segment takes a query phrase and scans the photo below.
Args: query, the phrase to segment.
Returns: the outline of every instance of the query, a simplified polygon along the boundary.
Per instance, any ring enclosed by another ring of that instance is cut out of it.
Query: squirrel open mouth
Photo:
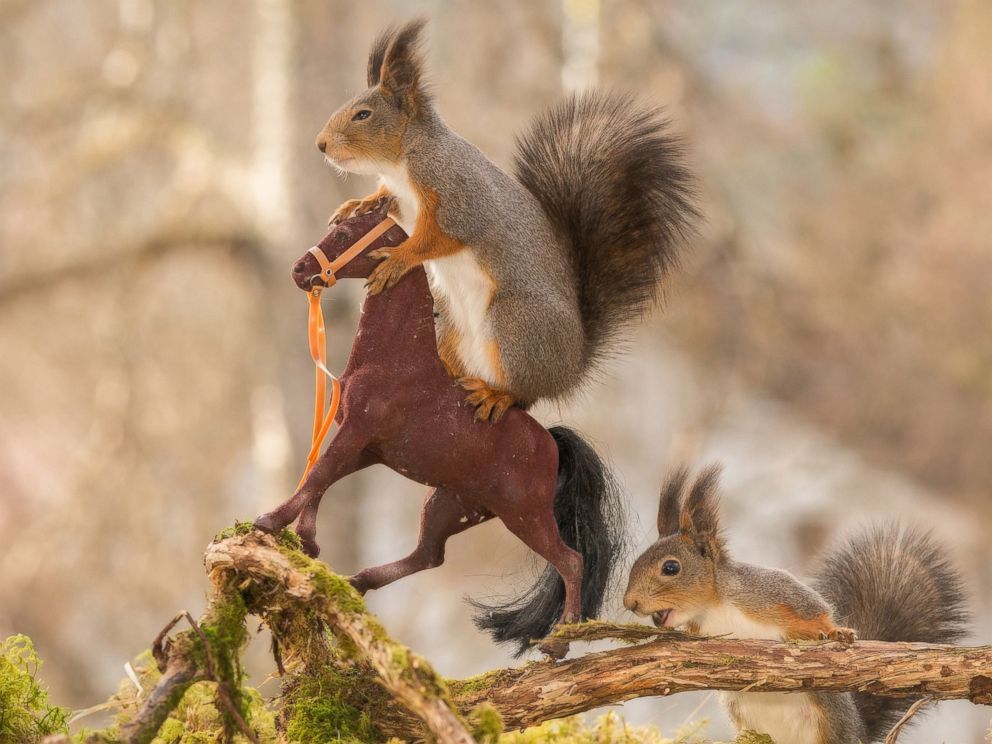
[[[669,608],[669,609],[662,610],[655,612],[651,615],[653,623],[658,627],[666,627],[674,609]]]

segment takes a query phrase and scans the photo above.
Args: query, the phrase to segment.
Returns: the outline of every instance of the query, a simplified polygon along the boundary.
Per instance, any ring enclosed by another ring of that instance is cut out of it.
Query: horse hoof
[[[538,644],[538,650],[540,651],[551,660],[556,661],[563,659],[568,654],[570,647],[569,642],[561,639],[547,638]]]
[[[266,514],[260,516],[254,521],[253,526],[254,528],[270,534],[276,533],[279,529],[271,516]]]
[[[318,558],[320,551],[320,547],[316,542],[310,539],[301,537],[301,544],[303,552],[308,556],[312,558]]]
[[[349,582],[356,591],[363,597],[369,589],[366,581],[361,576],[361,574],[357,574],[348,578]]]

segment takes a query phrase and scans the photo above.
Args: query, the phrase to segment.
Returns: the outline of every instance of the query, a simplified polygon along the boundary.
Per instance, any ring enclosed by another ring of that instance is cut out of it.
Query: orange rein
[[[315,366],[315,398],[311,448],[307,458],[306,467],[296,489],[301,487],[318,459],[322,445],[338,412],[341,395],[341,385],[336,376],[328,370],[325,326],[320,297],[322,290],[336,284],[336,273],[393,226],[396,222],[387,217],[331,262],[317,245],[308,250],[319,263],[324,286],[313,286],[308,294],[308,339],[310,354]],[[324,408],[326,393],[326,384],[328,377],[332,384],[331,398],[325,414]]]

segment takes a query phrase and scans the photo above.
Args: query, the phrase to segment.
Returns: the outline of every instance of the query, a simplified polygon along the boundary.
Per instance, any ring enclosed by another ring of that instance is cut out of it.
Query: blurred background
[[[429,63],[440,110],[451,126],[501,164],[510,165],[513,131],[567,91],[595,85],[623,86],[667,107],[700,175],[705,226],[663,306],[635,335],[629,349],[582,398],[535,411],[541,422],[574,424],[610,457],[628,492],[634,550],[651,543],[658,484],[675,463],[725,464],[725,522],[736,557],[805,573],[819,550],[864,522],[889,518],[933,526],[967,576],[977,620],[974,640],[992,641],[992,291],[992,5],[987,0],[759,1],[544,0],[540,2],[254,0],[203,3],[190,0],[0,0],[0,587],[0,636],[22,631],[35,639],[56,701],[79,708],[103,701],[115,688],[125,662],[143,649],[175,611],[206,604],[201,552],[216,531],[272,507],[290,493],[302,466],[310,432],[312,372],[305,342],[306,303],[289,279],[290,264],[323,234],[326,218],[340,201],[372,190],[363,178],[340,179],[324,164],[312,141],[330,112],[363,87],[366,49],[380,27],[422,12],[430,17]],[[389,629],[448,675],[471,675],[511,660],[473,629],[462,597],[510,594],[539,567],[500,524],[487,524],[450,541],[446,564],[368,598]],[[342,574],[405,554],[414,543],[423,488],[385,470],[370,470],[336,485],[324,500],[319,533],[324,558]],[[629,703],[627,717],[672,731],[686,720],[710,718],[709,735],[726,736],[730,729],[712,694]],[[904,740],[980,743],[989,724],[989,709],[946,703]],[[334,365],[342,367],[356,321],[362,287],[346,282],[324,296]],[[260,639],[251,650],[256,684],[273,666]],[[615,599],[612,616],[630,620]]]

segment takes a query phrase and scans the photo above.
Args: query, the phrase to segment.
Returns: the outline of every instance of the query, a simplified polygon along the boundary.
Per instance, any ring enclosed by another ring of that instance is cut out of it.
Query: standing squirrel
[[[728,554],[720,529],[717,494],[719,469],[710,467],[688,488],[688,471],[678,469],[663,488],[658,517],[659,539],[634,562],[624,600],[625,607],[640,615],[650,615],[658,626],[685,626],[694,633],[752,639],[853,641],[856,636],[873,640],[952,643],[966,635],[967,614],[964,608],[962,581],[941,550],[927,534],[891,524],[866,531],[824,557],[811,588],[784,571],[734,561]],[[879,740],[900,718],[913,701],[847,693],[731,693],[723,693],[725,705],[737,729],[767,734],[778,744],[865,744]]]
[[[449,372],[469,393],[479,418],[496,420],[512,405],[528,406],[541,398],[559,398],[575,390],[620,335],[653,302],[660,282],[676,264],[678,248],[696,216],[691,179],[682,161],[682,148],[656,110],[640,107],[630,96],[598,92],[568,99],[537,118],[518,142],[514,177],[504,172],[474,146],[449,129],[436,110],[425,82],[419,40],[425,21],[416,20],[381,34],[372,46],[367,69],[368,88],[333,114],[315,142],[330,163],[345,172],[379,176],[380,188],[368,198],[346,201],[332,217],[332,223],[390,201],[390,213],[410,236],[402,245],[377,252],[382,261],[368,279],[369,292],[380,293],[423,262],[436,303],[439,354]]]

